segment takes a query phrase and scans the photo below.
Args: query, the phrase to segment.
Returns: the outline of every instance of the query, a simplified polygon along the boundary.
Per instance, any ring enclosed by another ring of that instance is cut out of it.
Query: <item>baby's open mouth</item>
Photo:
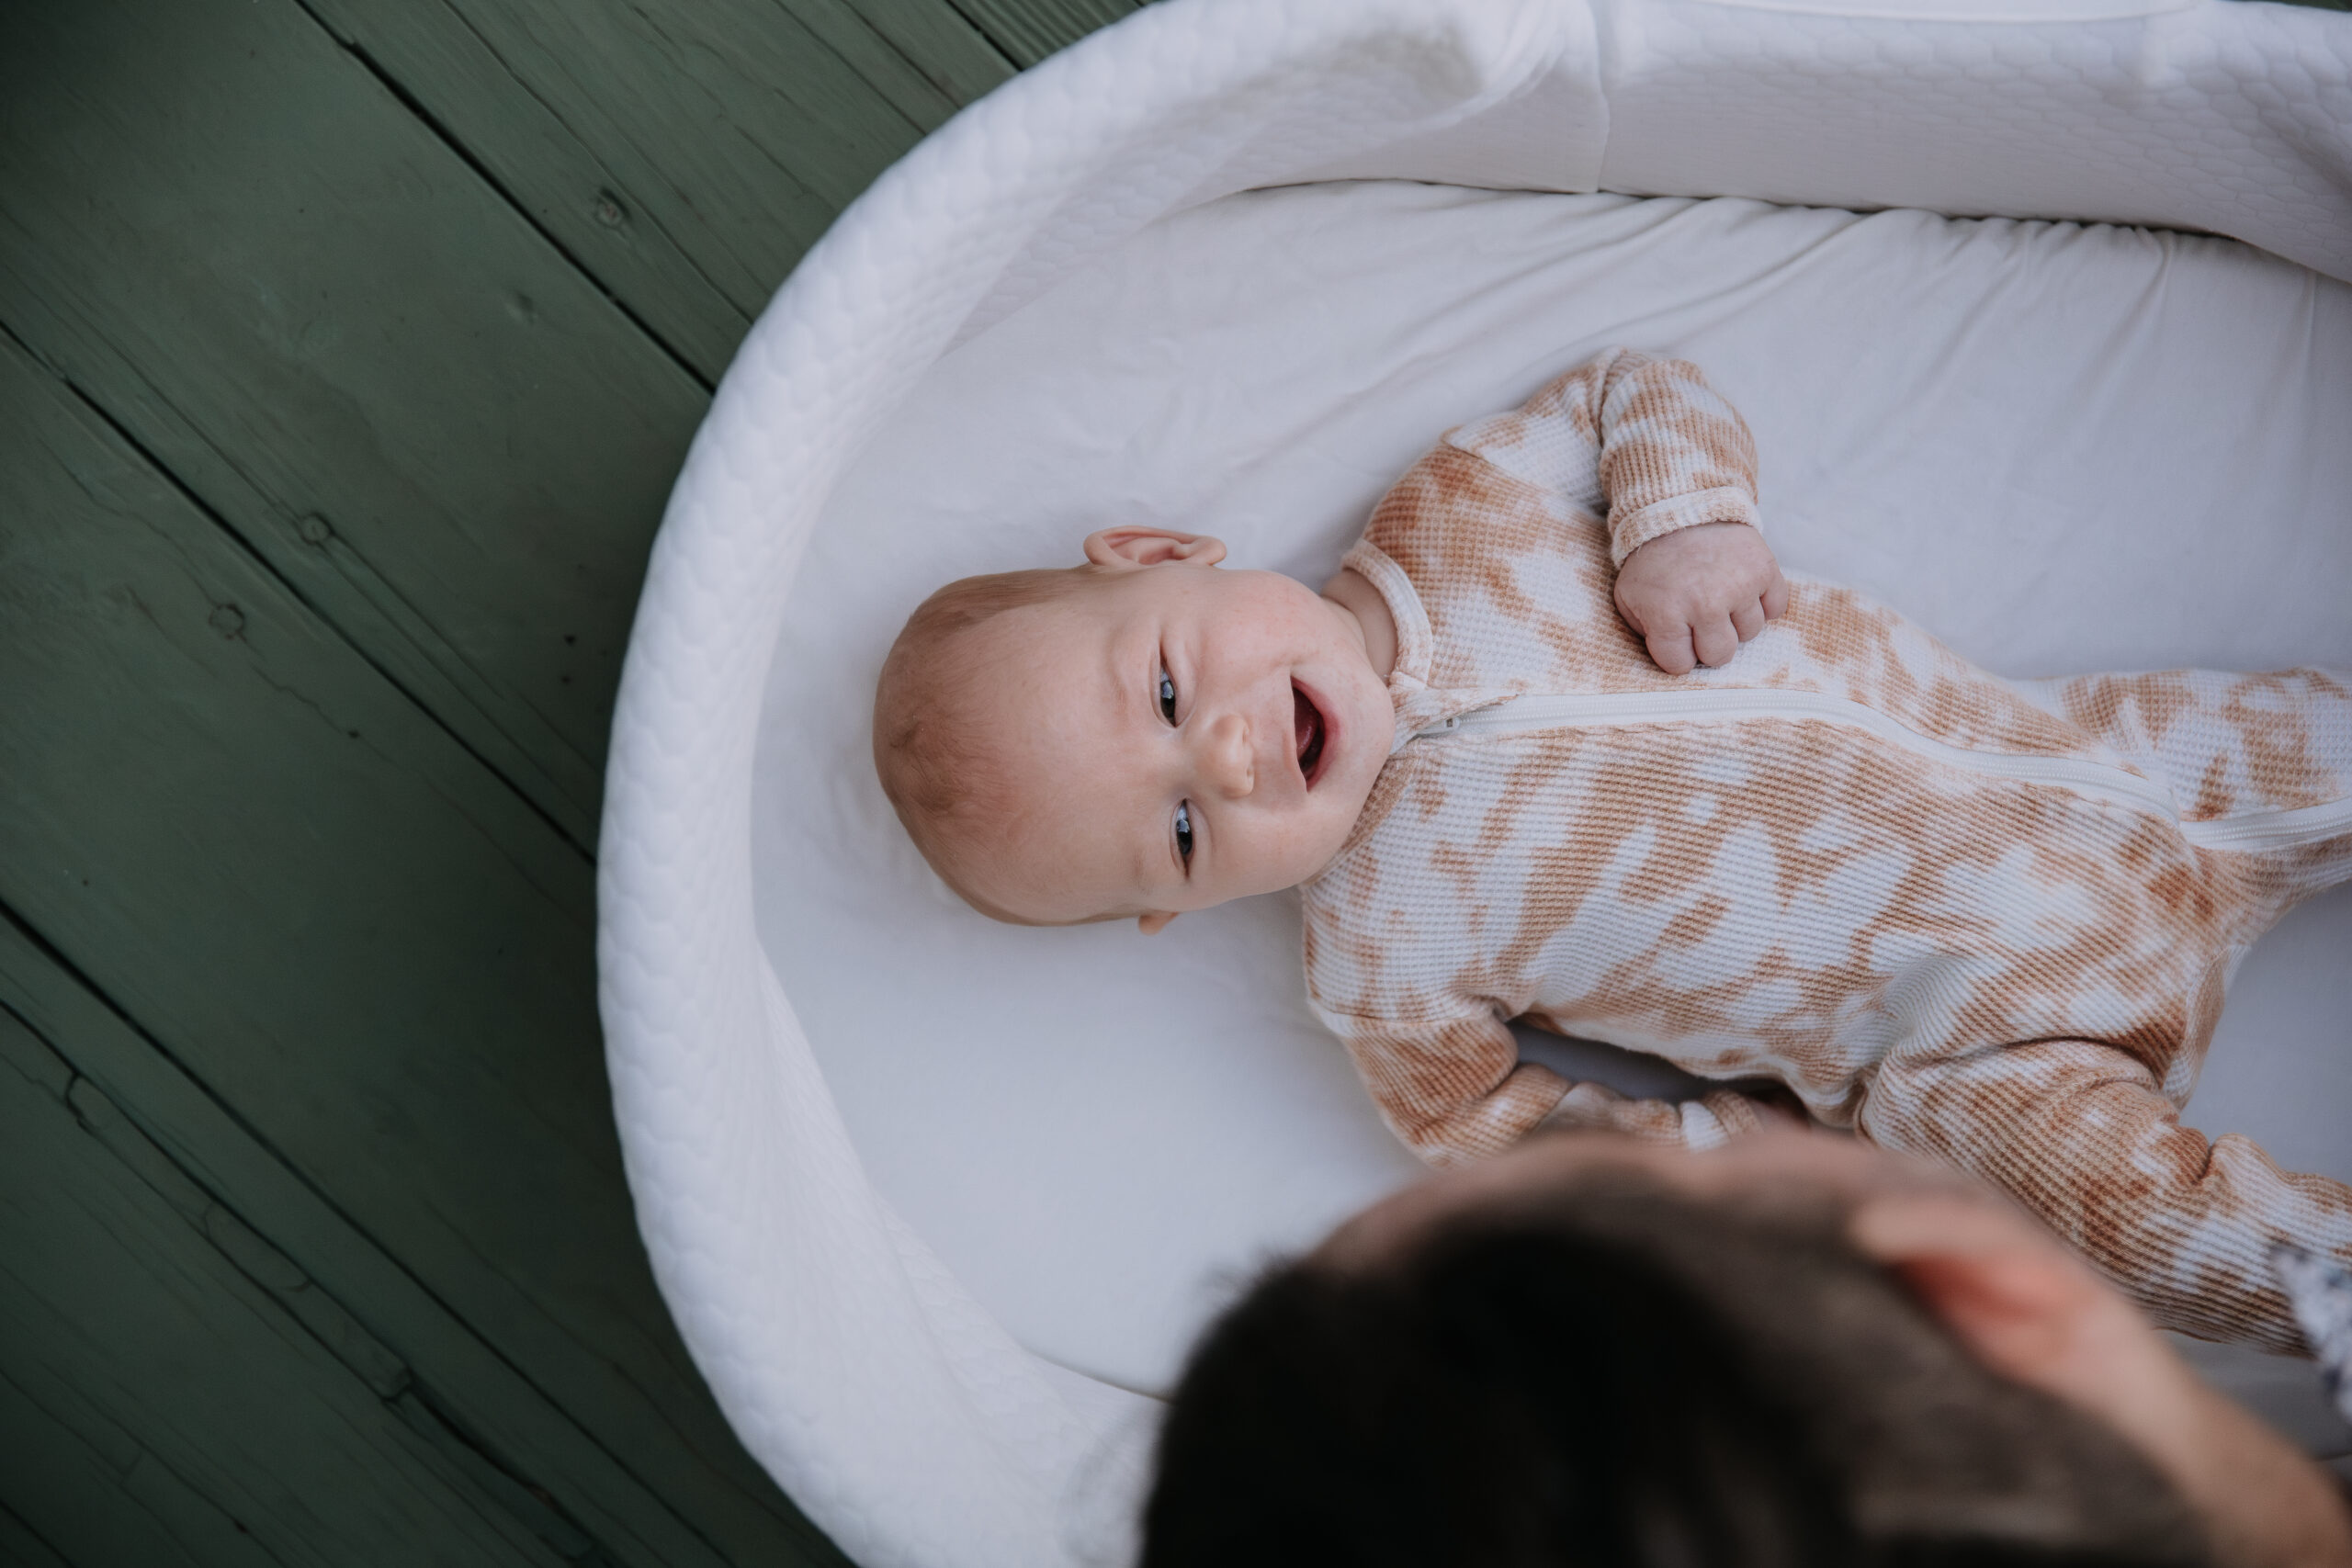
[[[1325,746],[1326,728],[1323,715],[1303,689],[1294,683],[1294,707],[1295,735],[1298,765],[1306,784],[1311,788],[1317,781]]]

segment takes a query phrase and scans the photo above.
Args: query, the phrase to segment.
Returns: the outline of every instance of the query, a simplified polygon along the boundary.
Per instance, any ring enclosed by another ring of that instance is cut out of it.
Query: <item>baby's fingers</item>
[[[1645,636],[1645,645],[1654,662],[1666,673],[1676,675],[1689,672],[1697,662],[1691,629],[1689,626],[1678,623],[1670,627]]]
[[[1766,610],[1760,600],[1747,602],[1731,613],[1731,621],[1739,641],[1743,642],[1752,639],[1764,626],[1768,618]]]
[[[1762,595],[1762,604],[1767,619],[1777,619],[1786,613],[1790,595],[1789,586],[1785,576],[1775,567],[1772,582]]]
[[[1736,656],[1741,638],[1730,616],[1719,615],[1706,619],[1690,628],[1692,645],[1699,661],[1711,667],[1724,665]]]

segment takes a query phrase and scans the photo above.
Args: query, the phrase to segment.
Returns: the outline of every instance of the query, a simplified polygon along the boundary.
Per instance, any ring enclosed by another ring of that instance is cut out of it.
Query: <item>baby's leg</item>
[[[2240,863],[2256,930],[2262,929],[2302,898],[2352,877],[2352,670],[2301,669],[2259,675],[2200,671],[2091,675],[2018,683],[2036,700],[2112,746],[2172,789],[2193,842]]]
[[[1899,1053],[1885,1063],[1863,1108],[1861,1130],[1883,1146],[1942,1157],[2006,1189],[2100,1266],[2163,1325],[2224,1341],[2248,1341],[2282,1353],[2303,1349],[2301,1335],[2270,1268],[2270,1248],[2283,1240],[2352,1269],[2352,1188],[2323,1177],[2282,1171],[2257,1145],[2235,1134],[2211,1140],[2183,1122],[2146,1062],[2107,1041],[2044,1038],[1991,1051]]]
[[[2138,908],[2106,911],[2122,931],[2152,923],[2151,942],[2174,930],[2179,944],[2144,984],[2123,983],[2117,975],[2053,976],[2040,963],[1987,985],[1982,1011],[2005,998],[2027,999],[2006,1044],[1925,1034],[1883,1061],[1860,1119],[1864,1132],[1887,1145],[1942,1156],[2006,1187],[2125,1284],[2161,1322],[2200,1334],[2294,1349],[2301,1337],[2269,1270],[2270,1247],[2286,1240],[2352,1268],[2352,1186],[2281,1169],[2242,1135],[2209,1140],[2177,1120],[2219,1010],[2221,982],[2247,945],[2296,901],[2352,876],[2352,672],[2306,670],[2256,676],[2193,671],[2018,682],[2020,690],[2169,788],[2197,863],[2158,856]]]

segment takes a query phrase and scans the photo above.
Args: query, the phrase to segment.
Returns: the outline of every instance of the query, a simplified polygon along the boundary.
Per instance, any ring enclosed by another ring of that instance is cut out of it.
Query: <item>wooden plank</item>
[[[166,1165],[159,1173],[186,1190],[160,1190],[85,1127],[111,1111],[17,1021],[0,1013],[0,1418],[8,1506],[43,1538],[91,1561],[357,1564],[560,1564],[557,1550],[482,1492],[285,1308],[278,1297],[300,1289],[300,1275],[265,1249],[225,1247],[204,1228],[201,1195]]]
[[[153,1038],[261,1142],[713,1546],[735,1562],[816,1561],[820,1540],[741,1450],[693,1372],[645,1269],[619,1168],[593,1007],[591,874],[585,858],[375,671],[60,384],[12,346],[0,344],[0,901]]]
[[[842,0],[839,7],[881,36],[955,107],[960,107],[993,89],[1015,71],[1010,57],[975,25],[960,7],[947,0]],[[892,92],[893,97],[926,132],[937,124]],[[813,16],[814,6],[799,8],[813,28],[822,26]]]
[[[436,135],[289,0],[89,0],[0,10],[0,321],[103,407],[366,653],[582,844],[593,840],[608,707],[646,550],[677,463],[707,400],[701,388]]]
[[[593,273],[713,382],[748,323],[832,218],[926,130],[1011,73],[1007,62],[944,0],[455,0],[422,6],[408,0],[304,0],[322,18],[420,105]],[[607,265],[644,241],[660,265]]]
[[[0,1503],[0,1561],[16,1568],[72,1568],[67,1560],[61,1556],[4,1503]]]
[[[718,1568],[725,1560],[571,1420],[447,1310],[400,1264],[357,1231],[192,1079],[6,919],[0,917],[0,1006],[27,1021],[85,1080],[130,1111],[118,1128],[102,1116],[85,1120],[130,1166],[150,1172],[166,1161],[208,1196],[197,1213],[209,1230],[242,1255],[265,1247],[288,1259],[305,1282],[280,1299],[334,1352],[384,1396],[424,1401],[464,1431],[485,1463],[537,1490],[620,1564]]]
[[[1116,21],[1136,10],[1144,0],[958,0],[962,7],[982,31],[1024,69],[1100,28]]]
[[[588,147],[545,100],[530,90],[478,33],[443,4],[393,5],[374,10],[328,2],[311,12],[360,62],[435,122],[442,135],[461,144],[502,193],[606,291],[617,299],[707,386],[714,385],[751,320],[680,248],[635,185]]]
[[[0,1365],[0,1506],[16,1515],[15,1496],[26,1513],[41,1521],[45,1547],[52,1538],[68,1541],[75,1553],[96,1568],[134,1564],[148,1568],[266,1568],[270,1559],[225,1515],[161,1464],[141,1465],[141,1450],[108,1430],[104,1419],[61,1391],[87,1426],[81,1428],[35,1402]]]

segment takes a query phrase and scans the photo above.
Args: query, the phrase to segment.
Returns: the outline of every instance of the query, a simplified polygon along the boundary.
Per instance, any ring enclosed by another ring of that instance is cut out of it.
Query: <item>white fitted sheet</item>
[[[876,1188],[978,1300],[1026,1346],[1065,1365],[1135,1389],[1164,1386],[1195,1329],[1242,1273],[1415,1173],[1301,999],[1295,904],[1280,896],[1185,919],[1154,940],[1120,926],[1038,932],[991,926],[933,880],[892,820],[865,758],[872,674],[908,609],[953,575],[1075,560],[1078,537],[1111,520],[1151,520],[1222,534],[1238,560],[1320,581],[1385,487],[1449,424],[1517,402],[1550,377],[1614,343],[1694,357],[1747,416],[1759,445],[1767,531],[1789,566],[1868,586],[1989,667],[2017,675],[2196,663],[2248,669],[2352,658],[2352,289],[2230,241],[2079,226],[1365,182],[1247,193],[1162,221],[944,359],[835,491],[797,577],[770,682],[755,772],[756,810],[753,850],[759,929]],[[2189,1120],[2256,1134],[2289,1165],[2352,1179],[2352,894],[2307,905],[2247,960]],[[1530,1048],[1634,1091],[1671,1084],[1670,1068],[1544,1041]]]

